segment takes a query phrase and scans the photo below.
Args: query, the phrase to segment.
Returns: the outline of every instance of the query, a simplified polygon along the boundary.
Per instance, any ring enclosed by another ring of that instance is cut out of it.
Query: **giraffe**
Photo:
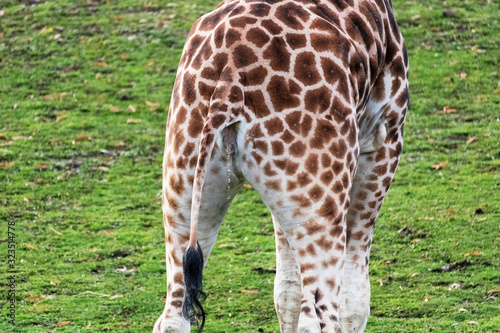
[[[390,0],[225,0],[218,7],[195,22],[187,39],[179,65],[168,116],[163,167],[162,205],[166,247],[167,295],[164,311],[155,324],[153,333],[190,332],[191,324],[198,324],[198,332],[203,329],[205,314],[200,302],[203,297],[202,274],[217,236],[218,230],[231,201],[246,181],[259,193],[271,213],[275,232],[277,259],[274,299],[281,332],[364,332],[369,312],[370,286],[368,275],[369,255],[374,225],[398,164],[403,142],[403,126],[408,106],[408,59],[403,39],[397,25]]]

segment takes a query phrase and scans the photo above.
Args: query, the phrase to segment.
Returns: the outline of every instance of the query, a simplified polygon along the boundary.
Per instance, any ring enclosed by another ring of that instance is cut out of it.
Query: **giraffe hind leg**
[[[386,86],[383,75],[376,83],[374,89],[382,91],[385,98],[381,99],[371,98],[365,114],[367,118],[360,120],[360,138],[361,146],[357,169],[350,195],[350,204],[347,215],[347,230],[346,257],[345,261],[340,312],[340,321],[344,332],[363,332],[366,325],[370,310],[370,285],[368,271],[369,256],[375,222],[396,170],[402,149],[403,137],[403,125],[408,104],[408,85],[405,77],[399,78],[399,89],[393,93],[392,85],[394,81],[390,79],[391,85]],[[401,62],[397,66],[405,66],[401,57],[395,60]],[[390,66],[387,67],[386,76],[390,74]],[[374,121],[370,117],[375,118],[377,126],[373,126]]]
[[[273,216],[273,222],[275,230],[276,246],[276,274],[274,286],[274,297],[275,307],[279,320],[281,332],[297,332],[298,322],[300,313],[301,291],[300,270],[294,257],[293,252],[281,228]]]

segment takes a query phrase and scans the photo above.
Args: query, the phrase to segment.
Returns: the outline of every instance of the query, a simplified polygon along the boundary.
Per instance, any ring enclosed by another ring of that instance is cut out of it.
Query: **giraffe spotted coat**
[[[370,286],[368,276],[368,263],[373,230],[380,208],[394,176],[402,149],[404,120],[408,105],[408,63],[405,46],[396,22],[390,0],[225,0],[213,11],[195,22],[187,40],[180,62],[169,111],[163,169],[163,209],[167,263],[167,298],[164,311],[155,324],[154,332],[190,332],[191,323],[205,318],[198,302],[201,285],[201,272],[209,257],[221,223],[231,201],[245,181],[252,185],[272,213],[277,248],[277,269],[274,298],[281,332],[363,332],[369,313]]]

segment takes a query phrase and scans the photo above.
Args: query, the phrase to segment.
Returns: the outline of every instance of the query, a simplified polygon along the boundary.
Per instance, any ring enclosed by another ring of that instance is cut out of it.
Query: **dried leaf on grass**
[[[433,169],[438,170],[444,168],[448,163],[448,161],[443,161],[445,162],[441,162],[437,164],[433,165],[432,166]]]
[[[97,295],[100,297],[109,297],[109,295],[105,294],[98,293],[91,291],[87,291],[80,293],[73,296],[76,297],[82,295],[88,294]]]
[[[466,144],[470,144],[476,140],[476,138],[474,135],[473,137],[469,137],[466,142]]]
[[[116,269],[117,272],[122,273],[127,273],[134,272],[135,270],[135,268],[128,269],[126,266],[124,266],[121,268]]]
[[[60,235],[64,235],[62,233],[56,230],[52,227],[50,227],[50,231],[51,230],[57,234]]]
[[[145,103],[149,106],[150,110],[150,111],[154,111],[158,109],[160,107],[160,103],[154,103],[147,100],[145,100]]]
[[[90,142],[91,138],[89,135],[82,134],[78,135],[77,134],[76,140],[89,140]]]
[[[0,162],[0,167],[10,167],[14,165],[16,163],[13,161],[3,161],[5,162]]]
[[[28,248],[36,250],[40,250],[38,248],[28,243],[25,243],[25,246]]]
[[[500,289],[493,289],[491,290],[490,290],[486,293],[489,295],[498,294],[500,293]]]
[[[481,256],[482,254],[481,252],[475,251],[471,253],[466,253],[465,252],[464,257],[473,256]]]
[[[258,293],[259,290],[241,290],[242,293],[251,294]]]
[[[106,236],[111,237],[112,237],[112,233],[106,230],[102,230],[100,233]]]
[[[64,326],[70,324],[70,321],[63,321],[58,323],[57,322],[56,327]]]
[[[449,114],[453,113],[457,113],[457,110],[453,108],[450,108],[450,106],[444,106],[443,109],[444,113]]]

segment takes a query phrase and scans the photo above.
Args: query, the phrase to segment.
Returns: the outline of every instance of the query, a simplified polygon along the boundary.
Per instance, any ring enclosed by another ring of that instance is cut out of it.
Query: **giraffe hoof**
[[[165,318],[163,314],[156,322],[153,329],[153,333],[186,333],[190,332],[189,325],[185,325],[184,320],[185,319],[177,320],[170,318]]]

